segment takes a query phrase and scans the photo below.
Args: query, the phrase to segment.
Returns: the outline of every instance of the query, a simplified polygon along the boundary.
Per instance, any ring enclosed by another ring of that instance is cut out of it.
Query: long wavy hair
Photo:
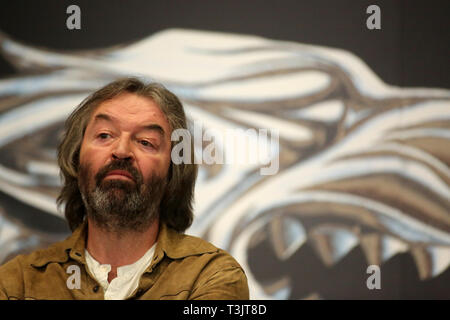
[[[58,162],[61,172],[63,186],[57,199],[58,207],[64,206],[64,212],[70,228],[73,232],[82,222],[87,214],[78,185],[80,148],[87,125],[94,110],[103,102],[113,98],[122,93],[128,92],[150,99],[158,105],[167,118],[172,130],[181,129],[187,129],[187,122],[183,107],[179,99],[162,85],[157,83],[146,84],[136,78],[123,78],[110,83],[93,93],[84,100],[80,104],[68,118],[65,123],[65,129],[62,140],[58,148]],[[179,232],[183,232],[193,223],[193,206],[195,183],[198,169],[196,164],[184,164],[175,164],[171,161],[167,178],[167,186],[160,205],[160,222],[165,224]],[[194,148],[191,147],[191,159],[194,159]]]

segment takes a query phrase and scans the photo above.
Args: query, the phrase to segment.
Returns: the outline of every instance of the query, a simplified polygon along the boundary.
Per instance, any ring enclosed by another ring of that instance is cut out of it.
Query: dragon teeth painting
[[[62,52],[27,45],[0,33],[0,53],[18,72],[12,77],[0,79],[0,262],[66,238],[70,232],[55,202],[61,184],[56,159],[56,149],[65,119],[88,94],[116,78],[133,75],[162,83],[181,98],[190,121],[200,121],[205,128],[226,129],[273,128],[279,131],[279,168],[277,175],[260,175],[260,165],[201,164],[196,190],[195,221],[187,233],[199,236],[228,251],[240,262],[247,274],[252,299],[285,299],[370,298],[366,283],[368,265],[380,265],[383,282],[383,289],[408,296],[409,291],[425,290],[432,294],[435,286],[443,289],[441,277],[450,272],[450,90],[426,88],[403,88],[387,85],[358,57],[344,50],[290,42],[276,41],[256,36],[169,28],[134,43],[101,50]],[[222,145],[224,154],[232,152]],[[447,283],[447,299],[450,293]]]

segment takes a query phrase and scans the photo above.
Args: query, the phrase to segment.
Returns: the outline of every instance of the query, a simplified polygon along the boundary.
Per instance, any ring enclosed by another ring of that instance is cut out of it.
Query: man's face
[[[164,192],[166,178],[170,164],[171,142],[170,138],[171,128],[165,116],[158,106],[150,99],[129,93],[124,93],[99,105],[93,113],[85,131],[80,151],[80,166],[79,185],[89,216],[100,225],[112,230],[118,231],[127,229],[146,228],[158,213],[159,203]]]

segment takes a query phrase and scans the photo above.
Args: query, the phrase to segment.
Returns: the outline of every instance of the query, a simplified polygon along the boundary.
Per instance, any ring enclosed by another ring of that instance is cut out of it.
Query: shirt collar
[[[162,223],[160,225],[156,248],[152,264],[152,267],[159,262],[165,255],[172,259],[181,259],[190,256],[203,254],[217,252],[218,248],[205,241],[199,241],[198,237],[188,236],[178,232]],[[70,258],[83,264],[86,264],[85,255],[87,228],[87,219],[85,219],[66,240],[54,244],[47,249],[36,251],[37,257],[31,265],[35,267],[42,267],[52,262],[61,263],[67,262]]]

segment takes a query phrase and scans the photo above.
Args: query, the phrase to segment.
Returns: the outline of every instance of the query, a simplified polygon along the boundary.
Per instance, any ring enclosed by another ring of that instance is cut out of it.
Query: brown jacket
[[[199,238],[178,233],[162,224],[152,262],[141,278],[138,287],[132,295],[130,299],[237,299],[249,299],[249,294],[247,280],[243,270],[233,257],[224,251]],[[20,255],[0,267],[0,299],[104,299],[104,293],[102,288],[88,271],[84,255],[87,227],[85,223],[78,228],[66,240],[57,243],[46,249],[36,251],[28,255]],[[78,266],[80,271],[80,289],[68,289],[68,280],[72,276],[74,267],[69,266]]]

